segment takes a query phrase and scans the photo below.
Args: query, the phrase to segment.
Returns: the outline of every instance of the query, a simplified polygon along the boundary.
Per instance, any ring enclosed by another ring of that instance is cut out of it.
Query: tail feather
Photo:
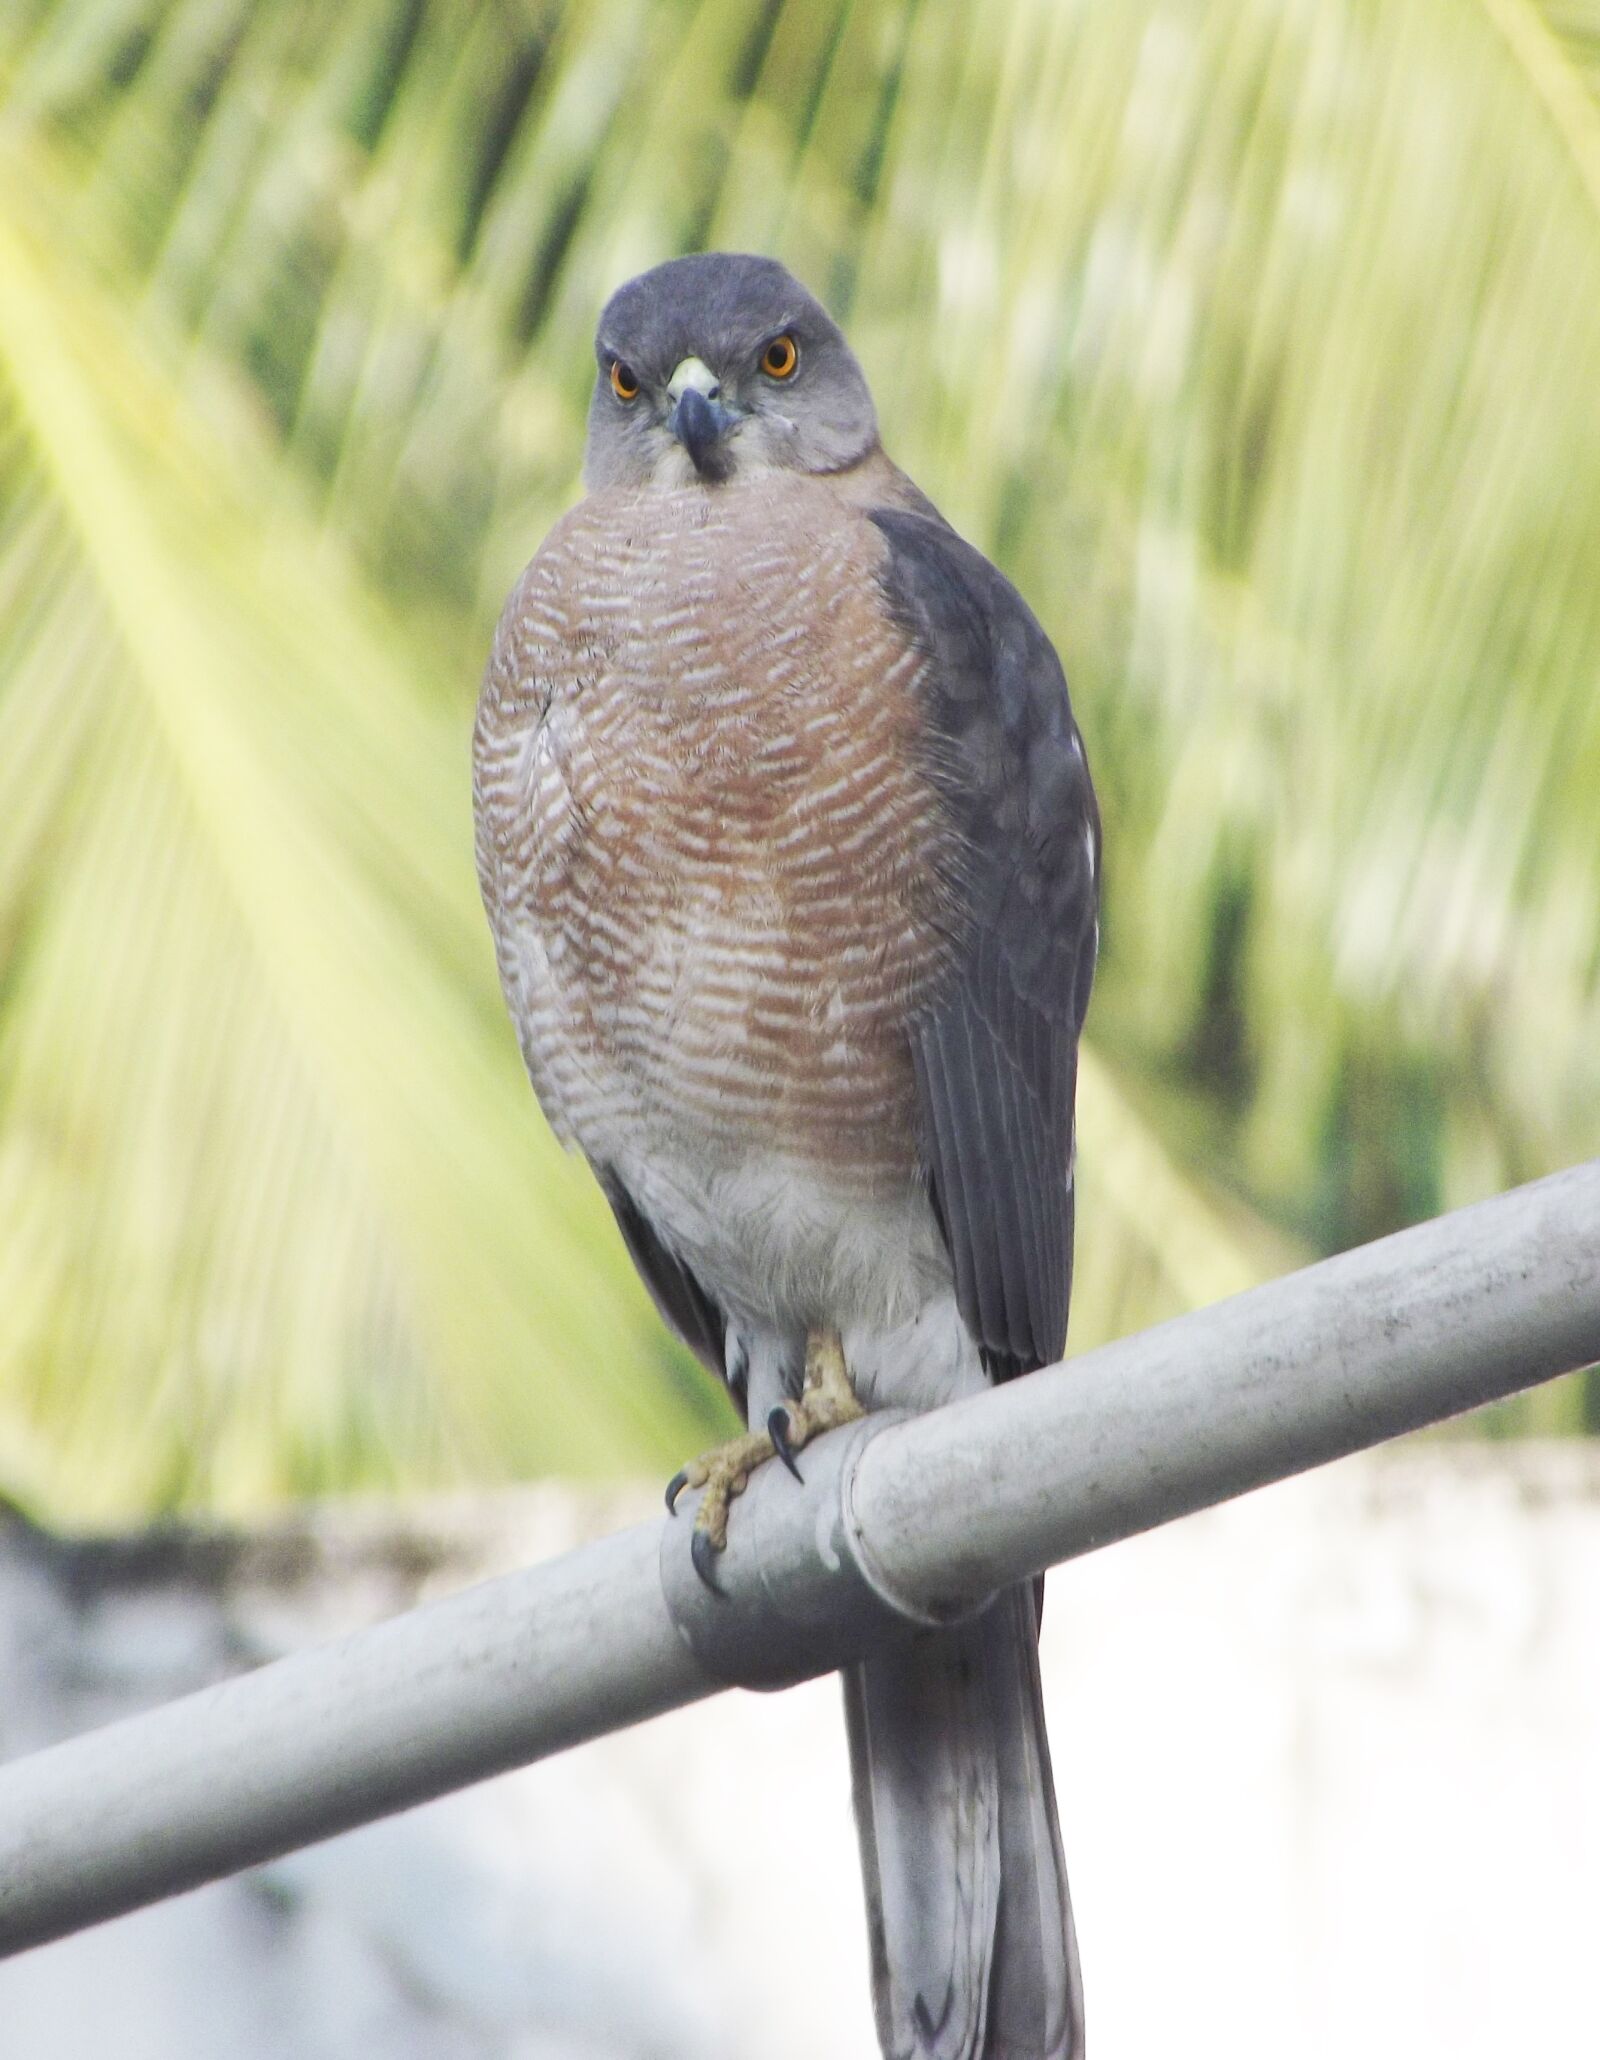
[[[877,2024],[885,2060],[1081,2060],[1083,2049],[1081,1986],[1040,1691],[1036,1617],[1031,1584],[1000,1595],[982,1616],[949,1631],[928,1634],[847,1671],[845,1685],[855,1802],[867,1903]]]

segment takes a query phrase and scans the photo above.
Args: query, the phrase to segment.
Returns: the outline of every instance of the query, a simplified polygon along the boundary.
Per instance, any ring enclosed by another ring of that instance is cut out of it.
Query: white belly
[[[831,1189],[816,1170],[794,1160],[758,1151],[729,1164],[722,1148],[697,1151],[693,1139],[636,1137],[612,1162],[639,1207],[699,1276],[715,1285],[718,1298],[739,1324],[803,1336],[807,1328],[863,1325],[889,1330],[913,1319],[929,1298],[949,1288],[951,1269],[929,1204],[919,1185],[889,1199],[873,1199]]]

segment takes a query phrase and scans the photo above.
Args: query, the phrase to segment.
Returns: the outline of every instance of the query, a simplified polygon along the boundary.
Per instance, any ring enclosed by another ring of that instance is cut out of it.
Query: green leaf
[[[230,1505],[329,1483],[663,1463],[703,1433],[709,1407],[664,1377],[665,1352],[588,1181],[563,1160],[538,1122],[501,1008],[471,871],[466,735],[420,693],[404,647],[328,551],[279,508],[250,435],[200,441],[183,400],[88,281],[69,277],[49,217],[50,170],[39,153],[9,149],[0,170],[12,207],[0,230],[0,412],[8,454],[0,513],[0,932],[7,965],[0,1033],[0,1352],[6,1410],[57,1450],[47,1490],[79,1515],[196,1496]]]
[[[1239,1284],[1305,1247],[1333,1248],[1600,1149],[1600,409],[1600,8],[1591,0],[1363,0],[974,8],[949,0],[595,0],[470,9],[369,0],[334,9],[228,0],[29,0],[0,23],[0,119],[52,141],[48,233],[97,277],[104,322],[184,392],[186,465],[202,554],[177,524],[180,616],[226,558],[229,598],[195,620],[264,614],[259,718],[229,713],[234,753],[330,835],[372,900],[427,959],[420,1018],[487,1040],[508,1112],[475,1119],[535,1154],[542,1240],[618,1281],[599,1208],[521,1113],[464,872],[463,789],[438,737],[464,734],[471,680],[501,596],[576,484],[595,310],[627,270],[704,241],[776,249],[832,299],[866,360],[892,451],[1019,583],[1062,648],[1107,809],[1106,951],[1085,1066],[1076,1345]],[[108,718],[127,630],[98,626],[108,604],[53,467],[15,406],[4,428],[0,745],[22,760],[0,822],[7,909],[94,895],[142,819],[77,802],[87,767],[173,800],[161,877],[242,954],[301,998],[281,1033],[329,1126],[328,1179],[357,1181],[388,1142],[360,1146],[361,1072],[306,1017],[323,979],[242,884],[269,839],[248,805],[200,842],[151,689]],[[109,1282],[82,1192],[41,1215],[30,1252],[85,1238],[76,1273],[16,1267],[39,1326],[65,1280]],[[513,1403],[438,1405],[419,1370],[412,1414],[540,1464]],[[31,914],[0,998],[0,1052],[51,958],[51,924]],[[283,645],[382,647],[334,694]],[[95,354],[81,371],[91,417],[126,413],[122,370]],[[212,919],[186,854],[234,864]],[[572,1352],[603,1301],[571,1296]],[[220,549],[219,496],[251,549]],[[440,1089],[428,1146],[459,1120]],[[629,1299],[636,1353],[656,1335]],[[153,492],[130,445],[128,493]],[[85,1028],[73,1064],[102,1062]]]

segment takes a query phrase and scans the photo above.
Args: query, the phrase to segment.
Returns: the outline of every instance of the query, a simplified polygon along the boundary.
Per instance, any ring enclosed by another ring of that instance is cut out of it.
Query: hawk
[[[884,454],[864,373],[826,310],[776,261],[714,253],[665,263],[618,289],[600,316],[582,501],[554,527],[508,599],[485,675],[473,746],[478,862],[501,978],[533,1085],[551,1125],[591,1164],[665,1322],[729,1385],[750,1432],[677,1477],[701,1487],[695,1562],[713,1583],[732,1493],[773,1452],[793,1467],[805,1440],[866,1406],[929,1407],[1060,1358],[1072,1276],[1075,1059],[1096,961],[1100,833],[1095,799],[1059,660],[1023,599]],[[873,1657],[846,1674],[846,1702],[881,2047],[892,2060],[1053,2060],[1082,2052],[1081,1989],[1040,1692],[1035,1591],[1023,1585],[970,1621]]]

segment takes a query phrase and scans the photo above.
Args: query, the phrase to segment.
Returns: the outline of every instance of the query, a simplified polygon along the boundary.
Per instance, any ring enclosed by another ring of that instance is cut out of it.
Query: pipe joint
[[[904,1411],[881,1411],[808,1444],[799,1457],[804,1479],[797,1483],[782,1465],[770,1463],[758,1469],[735,1505],[726,1548],[714,1563],[718,1587],[709,1587],[692,1561],[693,1515],[700,1497],[682,1496],[675,1518],[663,1528],[659,1563],[662,1591],[673,1625],[698,1664],[722,1684],[779,1690],[855,1659],[887,1638],[945,1626],[982,1607],[987,1596],[953,1609],[931,1609],[893,1588],[874,1560],[857,1513],[856,1488],[860,1456],[875,1437],[907,1417]]]

